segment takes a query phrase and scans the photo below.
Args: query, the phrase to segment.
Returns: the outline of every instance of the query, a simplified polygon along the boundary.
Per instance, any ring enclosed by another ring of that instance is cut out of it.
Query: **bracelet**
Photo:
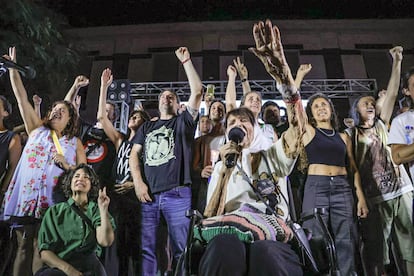
[[[181,62],[183,64],[184,64],[190,60],[190,57]]]
[[[287,98],[283,99],[286,104],[296,104],[301,98],[299,91],[297,91],[297,93]]]
[[[246,82],[247,80],[247,78],[244,78],[240,81],[242,82]]]

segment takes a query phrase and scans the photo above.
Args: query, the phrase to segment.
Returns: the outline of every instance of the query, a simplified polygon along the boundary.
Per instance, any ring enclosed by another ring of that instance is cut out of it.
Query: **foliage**
[[[77,68],[80,57],[74,43],[70,41],[63,35],[62,30],[67,25],[64,18],[32,1],[26,0],[0,0],[1,5],[0,14],[0,50],[7,54],[9,46],[15,46],[17,50],[17,60],[19,64],[33,66],[37,73],[34,80],[24,80],[29,94],[37,93],[42,97],[52,100],[61,99],[72,82]],[[2,79],[2,84],[5,85],[6,75]]]

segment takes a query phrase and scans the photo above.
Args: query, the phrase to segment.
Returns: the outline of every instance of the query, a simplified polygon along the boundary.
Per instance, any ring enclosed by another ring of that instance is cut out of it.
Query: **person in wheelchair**
[[[230,141],[220,148],[220,161],[216,164],[209,184],[207,196],[207,206],[205,211],[206,221],[232,214],[240,221],[247,217],[252,226],[256,221],[264,233],[275,233],[275,235],[258,234],[247,242],[237,234],[226,234],[222,233],[217,235],[209,241],[199,264],[199,275],[302,275],[301,264],[298,257],[287,242],[291,238],[292,232],[285,222],[288,217],[288,201],[285,193],[286,177],[293,168],[297,154],[297,143],[300,132],[296,122],[291,122],[288,130],[283,134],[281,138],[266,151],[255,153],[250,153],[249,148],[254,136],[254,127],[255,119],[253,114],[249,109],[241,107],[228,112],[226,120],[226,133]],[[288,104],[289,114],[294,108],[294,104]],[[230,247],[232,252],[227,252]],[[267,202],[268,206],[263,202]],[[273,214],[277,214],[276,218]]]

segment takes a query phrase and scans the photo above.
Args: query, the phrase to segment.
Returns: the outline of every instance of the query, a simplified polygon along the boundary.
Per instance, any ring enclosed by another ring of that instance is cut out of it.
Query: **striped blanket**
[[[270,240],[285,241],[285,233],[277,218],[273,215],[268,215],[250,205],[246,204],[239,209],[233,212],[218,216],[203,219],[199,225],[194,226],[194,238],[207,243],[216,236],[222,234],[236,234],[240,240],[246,242],[251,243],[257,240]]]

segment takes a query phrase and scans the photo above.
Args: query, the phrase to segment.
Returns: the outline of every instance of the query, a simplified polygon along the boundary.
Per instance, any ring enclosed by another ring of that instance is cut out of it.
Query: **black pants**
[[[199,275],[221,275],[225,276],[250,275],[284,275],[295,276],[303,274],[299,259],[295,252],[290,247],[290,245],[281,242],[273,241],[257,241],[251,244],[242,243],[235,235],[219,235],[210,241],[202,258],[199,267]]]
[[[95,254],[91,254],[86,256],[78,255],[73,258],[74,259],[68,260],[64,260],[69,263],[78,270],[83,273],[84,276],[105,276],[107,275],[103,266]],[[35,276],[66,276],[66,273],[56,268],[52,268],[45,266],[36,272]]]
[[[335,243],[337,262],[342,276],[355,275],[355,264],[354,260],[355,250],[355,228],[354,201],[351,188],[345,176],[326,176],[308,175],[305,187],[305,191],[302,209],[304,213],[312,213],[315,208],[325,208],[328,213],[321,216],[330,231]],[[321,227],[313,220],[303,222],[304,227],[311,230],[314,235],[322,235]]]

